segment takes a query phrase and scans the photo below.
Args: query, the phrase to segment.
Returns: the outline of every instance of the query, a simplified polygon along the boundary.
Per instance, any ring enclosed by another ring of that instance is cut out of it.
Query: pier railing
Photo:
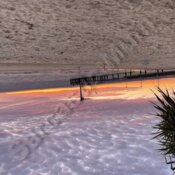
[[[147,69],[139,69],[141,70],[133,71],[132,70],[121,72],[105,74],[95,75],[88,77],[83,77],[70,79],[70,84],[73,86],[86,85],[90,85],[95,84],[93,83],[100,84],[106,82],[115,82],[124,81],[128,81],[132,79],[136,79],[135,80],[143,78],[145,79],[147,78],[168,76],[172,76],[175,75],[175,69],[166,70],[164,69],[149,70]]]

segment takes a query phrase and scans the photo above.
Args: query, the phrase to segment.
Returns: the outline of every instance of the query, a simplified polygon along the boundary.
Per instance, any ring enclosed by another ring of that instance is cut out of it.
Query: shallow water
[[[70,97],[73,91],[65,93],[56,92],[40,93],[31,92],[12,94],[1,94],[0,118],[0,174],[4,175],[8,174],[17,175],[87,175],[93,174],[102,175],[147,175],[152,174],[159,175],[172,174],[170,167],[165,164],[164,157],[155,149],[159,148],[158,143],[152,139],[153,125],[159,120],[148,113],[154,112],[153,108],[149,100],[154,100],[153,96],[149,95],[146,89],[131,85],[126,89],[122,87],[116,87],[113,86],[97,88],[88,94],[88,99],[74,107],[74,110],[68,116],[55,115],[60,122],[53,126],[49,124],[48,120],[60,105],[73,99],[78,101],[78,96]],[[45,132],[41,132],[41,126],[45,125]],[[137,91],[140,95],[133,96]]]

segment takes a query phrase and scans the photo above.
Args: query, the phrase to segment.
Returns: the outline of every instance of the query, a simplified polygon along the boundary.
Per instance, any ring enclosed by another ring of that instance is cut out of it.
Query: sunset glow
[[[97,85],[91,86],[93,87],[87,86],[83,87],[85,97],[87,93],[87,91],[93,91],[89,93],[88,92],[88,97],[95,100],[108,99],[127,99],[148,98],[152,98],[154,95],[152,91],[156,91],[156,89],[158,86],[163,89],[163,90],[168,89],[171,91],[175,85],[175,78],[165,78],[163,79],[155,80],[157,79],[149,80],[138,81],[122,82],[114,83]],[[10,92],[3,94],[10,95],[19,95],[26,96],[24,95],[33,96],[43,96],[60,94],[67,94],[75,92],[78,93],[79,91],[79,87],[68,87],[66,88],[54,88],[50,89],[32,90],[22,91]]]

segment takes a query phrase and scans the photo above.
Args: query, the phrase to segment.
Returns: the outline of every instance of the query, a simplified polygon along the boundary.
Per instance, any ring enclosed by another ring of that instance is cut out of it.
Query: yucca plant
[[[159,88],[158,89],[159,94],[160,92],[160,96],[156,94],[155,95],[159,103],[154,103],[154,107],[155,107],[157,111],[156,116],[158,116],[160,119],[159,123],[154,126],[155,132],[155,136],[154,138],[158,139],[159,142],[161,147],[160,147],[159,151],[165,155],[165,157],[169,156],[171,158],[168,160],[166,159],[167,164],[171,164],[171,167],[174,171],[175,169],[173,165],[175,162],[175,161],[171,160],[175,158],[175,98],[174,98],[170,96],[170,95],[167,89],[165,92]],[[174,92],[172,96],[174,96],[175,97],[175,93]]]

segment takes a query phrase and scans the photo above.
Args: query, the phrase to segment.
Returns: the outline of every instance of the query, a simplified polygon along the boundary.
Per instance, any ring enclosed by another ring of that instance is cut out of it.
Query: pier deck
[[[159,78],[166,76],[170,76],[175,75],[175,69],[168,70],[162,69],[150,70],[144,69],[143,71],[143,69],[139,71],[135,71],[129,70],[131,71],[120,72],[107,74],[95,75],[87,77],[83,77],[79,78],[70,79],[70,85],[75,86],[83,85],[87,85],[100,84],[106,82],[116,82],[132,80],[133,79],[137,80],[144,78],[160,77]]]

